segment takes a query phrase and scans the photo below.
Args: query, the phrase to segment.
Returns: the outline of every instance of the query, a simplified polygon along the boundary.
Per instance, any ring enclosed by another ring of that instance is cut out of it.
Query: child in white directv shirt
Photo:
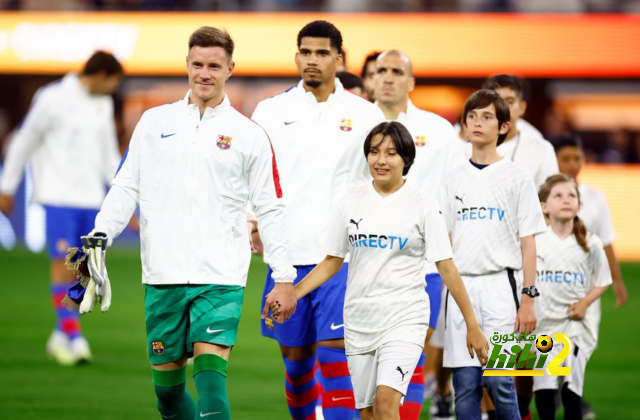
[[[536,325],[534,305],[535,289],[535,235],[546,230],[532,177],[523,168],[500,155],[496,147],[503,141],[510,129],[510,112],[508,104],[493,90],[483,89],[472,94],[465,104],[461,123],[473,148],[471,160],[452,171],[443,184],[447,205],[443,210],[452,238],[454,257],[484,333],[488,335],[498,332],[502,334],[532,332]],[[482,386],[486,387],[496,409],[496,417],[500,419],[520,419],[512,377],[490,376],[484,377],[481,365],[464,357],[465,343],[460,339],[466,333],[459,307],[449,297],[445,302],[445,338],[444,367],[452,367],[457,417],[461,419],[481,419]],[[525,289],[519,289],[523,282]]]
[[[374,127],[365,140],[364,151],[373,180],[351,190],[340,203],[330,222],[325,243],[327,257],[293,289],[299,299],[330,279],[342,266],[345,255],[351,253],[344,309],[345,344],[356,401],[362,420],[377,418],[399,419],[399,409],[424,345],[429,319],[429,300],[424,288],[424,273],[425,259],[435,263],[450,292],[461,308],[468,330],[466,335],[467,359],[472,360],[475,353],[482,364],[487,361],[488,343],[480,329],[467,294],[454,263],[444,220],[434,199],[406,182],[404,178],[412,164],[416,153],[412,136],[404,126],[397,122],[385,122]],[[275,316],[279,309],[273,306]]]
[[[565,333],[573,342],[573,349],[561,366],[571,366],[571,374],[565,377],[561,392],[565,419],[582,419],[581,403],[586,363],[597,345],[599,316],[597,307],[593,304],[604,292],[612,280],[602,242],[597,236],[588,231],[577,214],[580,208],[580,194],[574,181],[563,173],[549,177],[541,187],[539,193],[542,209],[550,224],[547,232],[536,237],[538,266],[536,283],[541,295],[536,302],[536,312],[540,315],[536,333],[552,336],[556,333]],[[558,388],[558,378],[553,376],[534,377],[534,388],[537,410],[541,420],[555,419],[555,395]],[[551,361],[563,348],[562,343],[556,342],[546,360]]]

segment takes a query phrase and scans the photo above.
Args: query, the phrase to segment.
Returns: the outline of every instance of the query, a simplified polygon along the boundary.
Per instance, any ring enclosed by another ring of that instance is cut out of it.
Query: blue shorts
[[[431,274],[427,274],[425,279],[427,283],[425,290],[429,296],[430,304],[430,314],[429,327],[435,329],[437,324],[440,308],[442,300],[442,287],[443,281],[439,273],[433,273]]]
[[[276,339],[280,345],[291,347],[300,347],[316,343],[320,341],[344,338],[344,324],[343,315],[347,278],[348,263],[344,263],[341,269],[334,277],[317,289],[298,301],[295,314],[282,324],[274,323],[274,330],[270,330],[265,324],[265,320],[261,320],[261,332],[263,336]],[[264,306],[267,294],[272,290],[275,284],[271,276],[273,272],[269,266],[262,300],[261,311]],[[300,282],[316,265],[307,266],[296,266],[297,274],[294,284]]]
[[[46,233],[48,248],[48,252],[51,259],[64,259],[66,255],[68,247],[77,247],[81,246],[81,242],[80,237],[89,233],[94,228],[95,218],[100,210],[49,206],[44,206],[46,213]]]

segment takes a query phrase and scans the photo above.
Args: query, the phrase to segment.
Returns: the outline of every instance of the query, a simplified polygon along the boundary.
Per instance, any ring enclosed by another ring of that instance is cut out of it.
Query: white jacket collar
[[[330,104],[342,95],[344,94],[344,88],[338,78],[334,78],[335,86],[335,91],[329,95],[327,101],[323,104]],[[304,97],[307,102],[312,105],[317,105],[319,104],[316,99],[312,92],[306,91],[304,88],[303,81],[301,80],[298,85],[298,91],[301,96]]]
[[[221,103],[217,106],[213,108],[207,106],[202,117],[204,119],[210,117],[215,117],[220,115],[231,107],[230,101],[226,93]],[[199,107],[195,104],[189,102],[191,90],[189,90],[183,99],[183,103],[186,107],[189,114],[193,114],[198,116],[199,119],[200,114]]]

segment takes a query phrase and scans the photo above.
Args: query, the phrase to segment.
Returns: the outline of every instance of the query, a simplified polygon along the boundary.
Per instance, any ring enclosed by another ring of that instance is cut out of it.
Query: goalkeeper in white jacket
[[[148,349],[160,414],[164,418],[193,419],[198,411],[202,417],[217,414],[216,419],[231,419],[226,388],[227,360],[235,342],[251,254],[250,241],[246,227],[245,207],[249,201],[260,225],[263,241],[272,258],[271,265],[278,283],[272,296],[278,303],[285,320],[294,312],[296,303],[291,284],[297,273],[290,263],[285,234],[283,211],[276,161],[268,137],[259,126],[233,108],[224,92],[224,85],[235,67],[232,58],[234,44],[227,31],[203,26],[190,36],[187,63],[190,90],[182,100],[148,110],[139,121],[111,188],[103,204],[90,237],[106,236],[110,241],[122,231],[138,205],[140,205],[142,278],[144,284]],[[199,398],[197,405],[185,388],[187,358],[194,356],[194,377]],[[89,264],[96,283],[108,282],[101,255]],[[117,301],[117,285],[113,291]]]

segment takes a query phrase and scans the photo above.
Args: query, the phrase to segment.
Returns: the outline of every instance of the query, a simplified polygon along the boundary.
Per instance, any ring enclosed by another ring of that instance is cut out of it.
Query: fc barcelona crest
[[[162,341],[154,341],[150,344],[152,344],[152,349],[154,354],[159,355],[163,354],[165,350],[164,346]]]
[[[424,135],[422,136],[416,136],[415,139],[415,144],[417,147],[421,147],[425,146],[426,142],[425,140],[425,136]]]
[[[221,135],[218,135],[217,141],[216,143],[219,148],[223,150],[228,150],[231,146],[232,137],[225,136]]]
[[[340,124],[340,129],[343,131],[348,132],[352,130],[352,121],[353,120],[344,118],[345,119],[341,119]]]

